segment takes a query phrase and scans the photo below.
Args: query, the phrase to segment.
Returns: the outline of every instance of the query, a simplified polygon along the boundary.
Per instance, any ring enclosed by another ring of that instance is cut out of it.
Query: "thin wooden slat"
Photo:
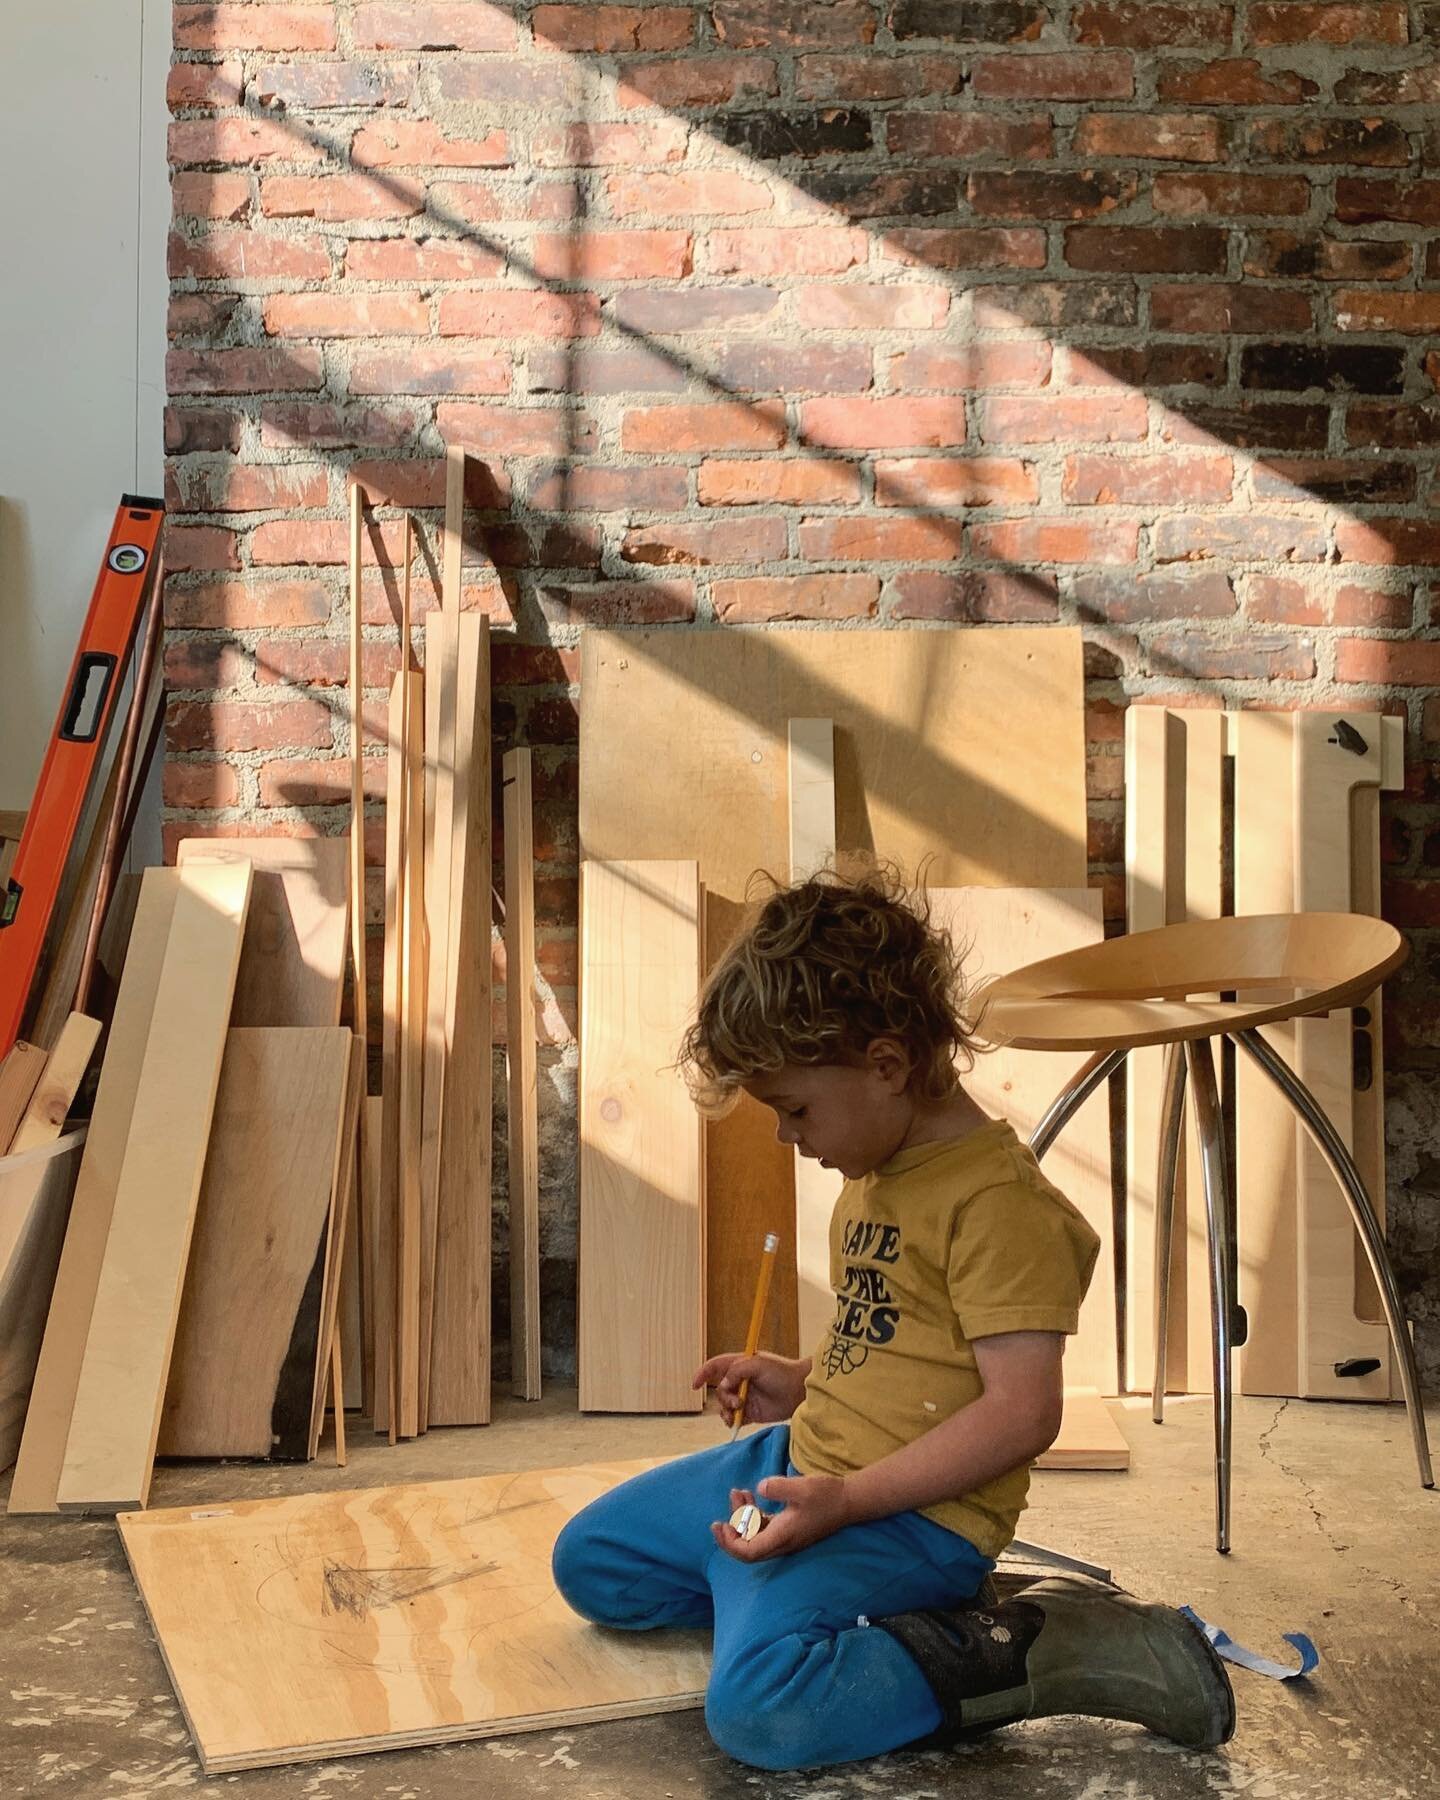
[[[392,682],[389,700],[386,811],[384,957],[382,1003],[381,1143],[374,1272],[375,1391],[373,1413],[375,1429],[395,1436],[397,1259],[400,1194],[400,1060],[403,1001],[402,994],[403,878],[401,825],[406,795],[404,745],[404,688],[409,677],[398,673]]]
[[[350,910],[347,881],[348,839],[259,837],[223,840],[199,838],[181,840],[176,856],[180,867],[199,861],[249,861],[255,871],[231,1022],[238,1027],[333,1027],[340,1023],[346,968]]]
[[[681,1033],[693,1008],[699,975],[700,887],[694,862],[591,863],[582,866],[579,1340],[580,1407],[587,1411],[696,1412],[704,1402],[690,1382],[704,1355],[704,1191],[701,1125],[682,1078],[673,1066]]]
[[[9,1500],[11,1513],[54,1513],[57,1509],[57,1492],[84,1350],[114,1208],[115,1194],[130,1133],[138,1084],[181,878],[176,870],[152,869],[144,873],[100,1079],[48,1316]]]
[[[362,1064],[351,1202],[351,1223],[345,1237],[340,1280],[338,1329],[342,1341],[345,1376],[344,1404],[347,1409],[360,1411],[365,1405],[364,1366],[363,1234],[365,1229],[361,1185],[363,1154],[359,1138],[364,1112],[364,1072]]]
[[[427,950],[423,906],[423,818],[424,814],[423,677],[409,676],[410,696],[406,711],[405,783],[407,791],[402,823],[401,1024],[399,1046],[399,1101],[398,1124],[400,1152],[399,1212],[397,1229],[396,1312],[398,1435],[409,1439],[423,1430],[420,1374],[423,1241],[421,1174],[426,977]]]
[[[363,1356],[362,1409],[373,1421],[379,1405],[377,1375],[377,1342],[374,1317],[380,1300],[376,1268],[381,1190],[382,1098],[366,1093],[361,1108],[359,1193],[362,1230],[359,1249],[361,1294],[360,1304]]]
[[[709,1632],[599,1632],[572,1612],[554,1589],[550,1559],[560,1528],[582,1507],[650,1463],[635,1462],[580,1467],[127,1515],[119,1522],[125,1550],[204,1769],[208,1774],[700,1706],[709,1671]]]
[[[447,981],[446,1074],[442,1135],[444,1147],[439,1198],[428,1421],[436,1425],[486,1424],[490,1419],[493,1082],[491,881],[492,877],[490,651],[488,621],[478,613],[459,615],[455,758],[456,812],[452,838],[449,920],[451,973]]]
[[[57,1496],[61,1510],[114,1510],[146,1504],[159,1422],[237,970],[250,886],[249,866],[194,864],[179,871],[179,888],[142,1062],[106,1249],[89,1324]]]
[[[0,1062],[0,1157],[6,1153],[26,1114],[47,1065],[47,1053],[38,1046],[18,1039]]]
[[[338,1150],[333,1172],[324,1249],[324,1273],[316,1348],[316,1363],[312,1388],[312,1409],[307,1450],[308,1459],[314,1460],[322,1433],[326,1390],[336,1366],[336,1350],[341,1334],[341,1291],[348,1245],[358,1229],[358,1209],[353,1204],[358,1174],[358,1144],[364,1080],[363,1046],[352,1033],[349,1045],[349,1066],[344,1092]],[[343,1387],[335,1388],[335,1411],[344,1414]],[[343,1350],[338,1364],[343,1369]]]
[[[1066,1385],[1064,1396],[1064,1406],[1061,1430],[1055,1442],[1032,1465],[1039,1470],[1104,1471],[1123,1472],[1130,1468],[1130,1448],[1112,1414],[1097,1389],[1085,1386]]]
[[[54,1141],[63,1133],[72,1105],[89,1068],[101,1030],[100,1021],[75,1012],[68,1018],[44,1067],[9,1146],[9,1155],[18,1155]],[[0,1120],[0,1137],[5,1126]]]
[[[512,1392],[521,1399],[536,1400],[542,1397],[538,1164],[538,1081],[534,992],[535,953],[532,753],[528,747],[508,750],[503,759],[504,883],[507,1020],[509,1250]]]
[[[349,825],[349,907],[353,1026],[366,1052],[368,1089],[369,1015],[367,987],[367,914],[366,887],[363,691],[363,513],[366,490],[352,481],[349,494],[349,706],[351,795]],[[369,1275],[374,1259],[367,1236],[374,1223],[362,1206],[357,1223],[356,1249],[359,1350],[349,1363],[360,1384],[362,1405],[371,1406],[374,1381],[374,1350]],[[360,1157],[363,1166],[367,1159],[371,1109],[362,1105]]]
[[[342,1028],[231,1028],[226,1044],[158,1439],[161,1455],[270,1457],[283,1437],[293,1457],[296,1412],[308,1428],[320,1309],[319,1278],[345,1109],[353,1034]],[[307,1354],[312,1369],[307,1385],[303,1372]]]
[[[441,606],[451,616],[459,613],[462,586],[463,530],[467,453],[462,446],[447,446]]]

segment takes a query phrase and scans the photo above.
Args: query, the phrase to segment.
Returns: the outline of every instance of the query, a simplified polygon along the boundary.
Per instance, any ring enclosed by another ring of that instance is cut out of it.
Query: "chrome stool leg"
[[[1155,1356],[1152,1389],[1152,1421],[1163,1424],[1168,1352],[1170,1272],[1175,1209],[1176,1181],[1183,1116],[1186,1069],[1183,1045],[1173,1041],[1166,1050],[1155,1205],[1155,1246],[1153,1280],[1154,1334]]]
[[[1125,1060],[1127,1049],[1108,1052],[1098,1052],[1089,1059],[1056,1097],[1030,1134],[1029,1145],[1037,1161],[1042,1159],[1071,1118],[1091,1095]]]
[[[1402,1301],[1377,1215],[1350,1153],[1315,1097],[1255,1028],[1234,1033],[1235,1039],[1277,1086],[1306,1127],[1345,1196],[1383,1303],[1388,1329],[1398,1364],[1422,1488],[1432,1488],[1434,1482],[1416,1359]]]
[[[1201,1156],[1210,1261],[1215,1446],[1216,1550],[1225,1555],[1230,1549],[1232,1415],[1232,1377],[1234,1262],[1226,1200],[1227,1187],[1221,1113],[1209,1040],[1201,1039],[1184,1045]]]

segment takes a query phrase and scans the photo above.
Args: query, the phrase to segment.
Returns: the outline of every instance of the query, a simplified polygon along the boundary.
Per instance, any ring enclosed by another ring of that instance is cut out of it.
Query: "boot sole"
[[[1185,1746],[1196,1749],[1218,1748],[1232,1739],[1236,1725],[1236,1708],[1233,1687],[1223,1662],[1208,1638],[1202,1630],[1177,1609],[1174,1616],[1179,1619],[1202,1654],[1223,1698],[1223,1709],[1212,1734],[1208,1734],[1204,1742]]]

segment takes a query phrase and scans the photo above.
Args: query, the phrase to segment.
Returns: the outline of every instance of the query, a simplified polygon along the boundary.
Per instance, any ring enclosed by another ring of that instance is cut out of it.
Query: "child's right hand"
[[[695,1389],[713,1385],[718,1409],[727,1425],[733,1425],[742,1381],[749,1380],[745,1409],[746,1423],[773,1423],[788,1419],[802,1402],[810,1359],[791,1359],[764,1353],[749,1357],[741,1353],[725,1353],[709,1359],[697,1372],[692,1384]]]

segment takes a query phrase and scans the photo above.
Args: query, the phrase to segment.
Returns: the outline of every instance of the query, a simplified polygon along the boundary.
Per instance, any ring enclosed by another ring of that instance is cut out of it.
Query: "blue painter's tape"
[[[1292,1668],[1262,1656],[1235,1643],[1225,1631],[1204,1621],[1189,1605],[1179,1608],[1180,1612],[1200,1629],[1221,1658],[1258,1674],[1279,1680],[1292,1680],[1310,1675],[1319,1664],[1319,1654],[1312,1640],[1302,1632],[1282,1633],[1285,1641],[1297,1651],[1301,1660],[1298,1668]]]

